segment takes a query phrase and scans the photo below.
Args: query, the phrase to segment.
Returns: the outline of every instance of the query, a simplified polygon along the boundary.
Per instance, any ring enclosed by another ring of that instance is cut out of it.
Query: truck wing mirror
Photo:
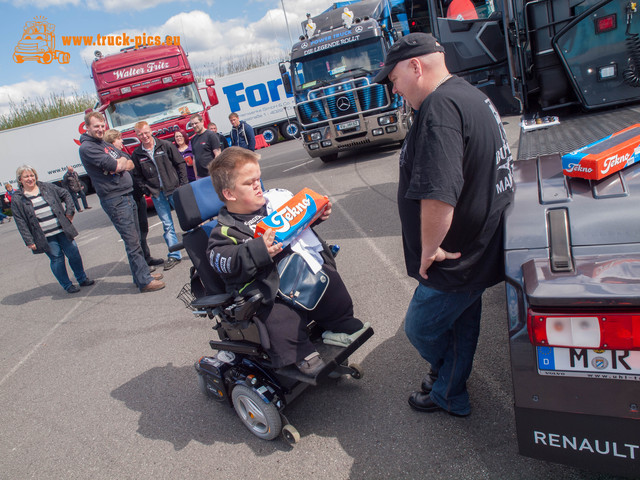
[[[214,80],[210,78],[207,78],[205,81],[205,85],[208,87],[213,87],[215,84]]]
[[[216,91],[213,87],[209,86],[207,86],[206,91],[209,102],[211,106],[216,106],[219,102]]]
[[[282,75],[286,73],[288,71],[283,63],[280,63],[279,66],[279,70],[281,74]]]
[[[292,95],[293,91],[291,82],[291,78],[289,73],[285,71],[285,72],[281,74],[282,83],[285,91],[287,95]]]

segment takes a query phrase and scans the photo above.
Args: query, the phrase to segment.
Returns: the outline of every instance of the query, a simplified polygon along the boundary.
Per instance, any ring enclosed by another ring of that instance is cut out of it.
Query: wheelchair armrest
[[[213,295],[201,297],[191,302],[191,307],[198,309],[202,309],[213,308],[227,304],[231,300],[232,296],[231,294],[216,294],[218,295]]]
[[[254,316],[261,304],[263,296],[260,292],[247,299],[240,296],[235,298],[233,304],[229,306],[226,310],[235,321],[240,322],[245,322],[249,320]]]

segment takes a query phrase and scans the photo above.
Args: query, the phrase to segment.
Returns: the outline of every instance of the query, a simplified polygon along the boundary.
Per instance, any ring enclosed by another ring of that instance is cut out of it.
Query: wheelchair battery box
[[[563,173],[567,176],[596,180],[604,178],[628,166],[640,161],[640,124],[636,124],[567,154],[562,157]]]
[[[328,197],[320,195],[309,188],[304,188],[283,205],[266,217],[261,220],[256,226],[255,233],[256,238],[263,235],[269,229],[275,230],[275,243],[282,243],[284,247],[288,245],[310,225],[322,215],[329,201]]]
[[[202,387],[207,395],[217,400],[224,400],[227,396],[227,389],[224,380],[224,372],[229,366],[215,357],[208,357],[204,356],[196,364],[196,369],[202,377]]]

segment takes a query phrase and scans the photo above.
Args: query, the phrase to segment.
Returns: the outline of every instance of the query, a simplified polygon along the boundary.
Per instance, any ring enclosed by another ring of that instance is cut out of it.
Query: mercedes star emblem
[[[344,96],[338,98],[336,103],[337,107],[340,111],[345,111],[349,109],[350,107],[350,102],[348,98]]]

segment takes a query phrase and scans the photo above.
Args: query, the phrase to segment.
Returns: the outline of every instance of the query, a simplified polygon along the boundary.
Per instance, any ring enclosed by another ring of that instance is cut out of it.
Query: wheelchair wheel
[[[300,441],[300,435],[296,428],[289,424],[283,426],[282,431],[285,440],[288,444],[292,446],[296,444],[296,443]]]
[[[236,412],[246,427],[255,435],[264,440],[271,440],[277,437],[280,433],[282,429],[282,421],[279,413],[277,409],[273,404],[265,403],[255,391],[244,385],[237,385],[232,391],[232,400],[234,408]]]
[[[352,378],[359,380],[363,377],[364,373],[364,371],[360,365],[356,363],[354,363],[349,365],[349,367],[352,371],[350,375],[351,375]]]

